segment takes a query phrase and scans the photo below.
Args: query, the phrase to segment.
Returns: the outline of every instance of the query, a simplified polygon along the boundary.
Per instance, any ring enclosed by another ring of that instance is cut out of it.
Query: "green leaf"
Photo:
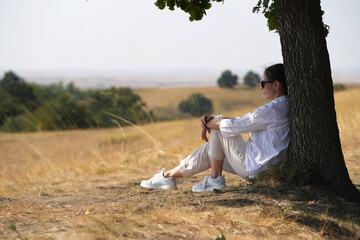
[[[164,0],[157,0],[154,4],[161,10],[163,10],[166,6],[166,4]]]
[[[216,236],[212,239],[217,240],[226,240],[225,235],[224,237],[223,233],[219,233],[221,234],[218,236]]]
[[[263,0],[263,6],[264,8],[268,8],[269,5],[269,1],[271,0]]]
[[[10,229],[14,231],[16,231],[17,226],[16,228],[16,222],[12,222],[8,227]]]

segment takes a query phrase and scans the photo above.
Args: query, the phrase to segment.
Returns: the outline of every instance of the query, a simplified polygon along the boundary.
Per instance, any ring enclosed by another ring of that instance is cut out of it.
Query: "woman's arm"
[[[203,141],[204,139],[207,143],[208,141],[208,139],[206,135],[206,131],[207,132],[211,133],[210,132],[211,129],[219,129],[220,123],[221,123],[221,119],[214,119],[214,117],[206,115],[204,115],[201,119],[201,124],[202,128],[201,137]]]
[[[221,124],[221,119],[214,119],[214,117],[213,116],[203,115],[203,117],[201,119],[201,123],[203,128],[208,129],[215,129],[219,130],[220,122]]]
[[[207,128],[211,129],[215,129],[219,130],[220,125],[221,121],[221,119],[214,119],[210,120],[210,121],[206,123]]]

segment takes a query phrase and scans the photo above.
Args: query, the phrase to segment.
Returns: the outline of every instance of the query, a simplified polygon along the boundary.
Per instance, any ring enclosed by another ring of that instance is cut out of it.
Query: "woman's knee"
[[[210,134],[210,138],[212,134],[213,136],[216,135],[217,136],[220,132],[220,130],[215,129],[211,129]],[[224,119],[226,118],[222,115],[218,115],[213,117],[215,118],[213,119]]]
[[[217,138],[218,134],[219,136],[220,130],[215,129],[211,129],[210,134],[210,139],[212,136],[216,136]],[[211,142],[211,139],[210,140]]]

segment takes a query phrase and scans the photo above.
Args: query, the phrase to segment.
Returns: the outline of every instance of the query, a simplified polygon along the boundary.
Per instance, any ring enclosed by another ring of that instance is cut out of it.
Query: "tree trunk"
[[[322,14],[319,0],[275,0],[275,7],[277,20],[288,87],[290,111],[290,133],[291,139],[285,168],[290,171],[291,180],[305,185],[323,185],[350,201],[360,203],[360,193],[351,182],[344,160],[341,147],[334,104],[333,87],[329,57],[326,44],[325,35],[322,19]]]

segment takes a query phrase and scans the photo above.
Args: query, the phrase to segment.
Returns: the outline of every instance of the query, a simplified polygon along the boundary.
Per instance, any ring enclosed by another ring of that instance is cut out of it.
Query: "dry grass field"
[[[146,104],[147,104],[148,108],[152,110],[156,116],[167,118],[181,118],[177,108],[180,101],[188,98],[192,93],[202,93],[207,98],[211,99],[213,102],[213,107],[216,114],[222,114],[232,112],[237,109],[238,111],[242,109],[252,109],[256,106],[262,106],[265,102],[260,91],[248,88],[244,86],[239,85],[232,89],[226,89],[215,87],[196,87],[188,88],[184,87],[176,88],[146,88],[134,89],[135,93],[139,94]]]
[[[226,174],[228,189],[213,193],[197,194],[191,193],[191,186],[201,180],[208,172],[189,178],[179,179],[178,190],[165,191],[144,189],[139,186],[140,180],[149,178],[163,167],[168,169],[177,165],[179,161],[201,144],[199,119],[184,119],[175,121],[112,129],[63,131],[59,132],[0,134],[0,239],[210,239],[223,233],[226,239],[360,239],[360,207],[349,203],[320,189],[306,187],[289,189],[270,183],[249,183],[234,175]],[[213,99],[216,113],[225,113],[230,116],[241,115],[265,103],[257,91],[246,89],[227,90],[215,88],[188,89],[184,88],[169,88],[167,89],[137,89],[136,91],[154,112],[167,112],[177,106],[178,101],[184,99],[193,92],[203,92],[205,96]],[[360,184],[360,94],[360,89],[352,89],[336,93],[336,107],[344,155],[351,179],[359,190]],[[237,102],[228,107],[224,107],[232,100]]]

